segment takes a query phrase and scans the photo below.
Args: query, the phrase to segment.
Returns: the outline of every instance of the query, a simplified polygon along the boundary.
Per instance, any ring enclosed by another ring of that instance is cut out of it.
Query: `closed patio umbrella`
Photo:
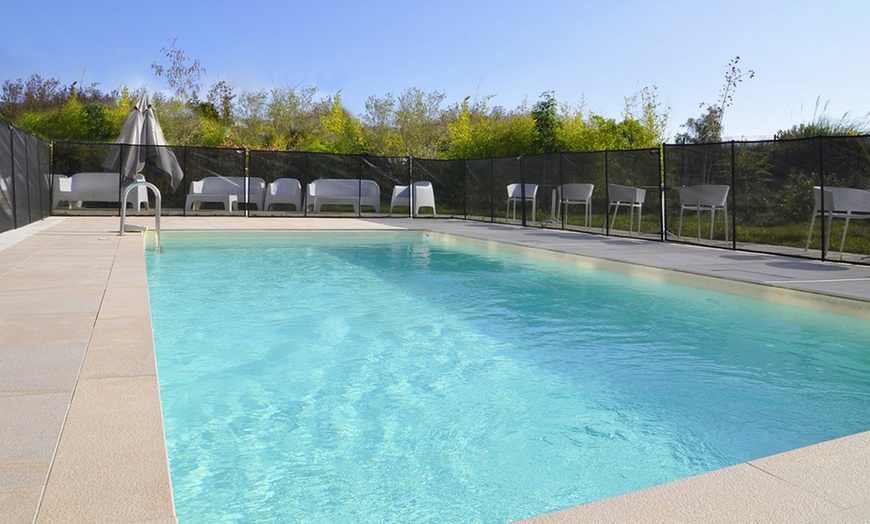
[[[146,169],[171,177],[171,185],[173,192],[183,177],[183,172],[173,152],[167,146],[162,130],[146,93],[141,96],[122,126],[121,132],[111,149],[104,166],[107,170],[121,173],[126,177],[131,178]]]

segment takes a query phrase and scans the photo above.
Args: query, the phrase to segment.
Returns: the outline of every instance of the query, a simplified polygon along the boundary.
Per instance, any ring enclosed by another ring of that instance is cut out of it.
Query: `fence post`
[[[527,225],[526,221],[525,202],[526,195],[525,190],[524,165],[524,155],[520,155],[519,159],[520,163],[520,187],[522,207],[521,212],[521,223],[522,227],[526,227]]]
[[[664,242],[667,241],[668,224],[667,221],[667,202],[668,186],[666,176],[666,163],[665,144],[660,144],[658,150],[659,156],[659,163],[660,175],[659,179],[660,189],[660,199],[661,203],[660,210],[660,221],[661,227],[660,236],[660,240]]]
[[[6,125],[9,132],[10,156],[11,191],[12,213],[13,229],[18,229],[18,219],[16,191],[15,160],[15,153],[13,129],[12,125]]]
[[[605,185],[605,198],[606,202],[605,215],[605,220],[604,227],[606,236],[610,236],[610,208],[609,183],[609,161],[608,150],[604,149]]]
[[[489,222],[495,222],[495,159],[491,157],[489,159]],[[505,220],[507,220],[507,215],[505,215]]]
[[[565,153],[559,153],[559,192],[556,197],[556,204],[558,208],[549,210],[551,215],[554,210],[559,217],[559,224],[564,230],[567,222],[565,215],[568,214],[568,205],[565,206],[565,214],[562,214],[562,193],[565,189],[565,176],[562,171],[563,167],[562,162]]]
[[[824,146],[823,137],[819,136],[818,138],[819,146],[819,167],[821,202],[821,215],[822,219],[821,236],[822,241],[821,252],[821,260],[826,262],[829,241],[827,228],[825,226],[826,209],[824,204],[825,200],[825,190],[826,186],[824,164],[824,153],[823,155]]]
[[[737,214],[736,201],[736,193],[737,189],[736,182],[736,144],[733,139],[731,142],[731,183],[732,191],[730,191],[729,197],[731,200],[731,220],[732,250],[736,251],[737,247],[737,222],[736,218]]]

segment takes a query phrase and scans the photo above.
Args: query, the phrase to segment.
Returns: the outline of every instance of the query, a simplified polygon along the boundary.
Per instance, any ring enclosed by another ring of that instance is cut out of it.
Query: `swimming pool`
[[[509,521],[610,496],[866,429],[868,385],[867,326],[858,320],[468,247],[451,246],[418,235],[330,237],[256,235],[230,238],[190,235],[164,238],[165,252],[148,258],[155,335],[176,504],[181,522],[210,521]]]

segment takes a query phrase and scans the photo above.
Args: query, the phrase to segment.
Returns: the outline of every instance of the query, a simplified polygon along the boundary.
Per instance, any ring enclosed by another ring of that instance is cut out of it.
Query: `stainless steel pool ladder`
[[[152,190],[155,195],[156,204],[155,213],[155,249],[159,251],[160,230],[161,200],[161,194],[158,188],[152,183],[145,181],[135,181],[126,187],[121,200],[120,221],[120,228],[119,235],[122,236],[125,234],[125,227],[126,207],[127,197],[132,189],[142,186]]]

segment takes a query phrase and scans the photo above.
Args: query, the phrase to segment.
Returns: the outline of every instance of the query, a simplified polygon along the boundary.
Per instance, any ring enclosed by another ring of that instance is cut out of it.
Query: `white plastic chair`
[[[557,187],[558,203],[556,220],[560,218],[563,205],[564,207],[564,213],[567,221],[568,205],[580,205],[584,206],[585,216],[585,227],[589,227],[591,220],[591,197],[594,190],[594,184],[580,183],[568,183]]]
[[[265,200],[263,209],[268,211],[272,205],[279,204],[289,204],[294,205],[296,211],[301,211],[303,195],[301,189],[301,184],[298,179],[288,178],[279,178],[274,181],[269,183],[266,189]]]
[[[390,207],[390,213],[393,213],[393,208],[398,206],[409,207],[413,207],[412,216],[418,216],[421,208],[432,208],[433,215],[437,214],[433,187],[430,181],[418,181],[409,186],[394,186]]]
[[[697,237],[700,241],[701,218],[701,212],[711,211],[710,239],[713,238],[716,210],[724,211],[724,221],[725,241],[729,239],[727,199],[730,188],[728,185],[696,185],[678,188],[680,200],[680,215],[678,231],[678,236],[682,236],[683,214],[685,210],[697,211]]]
[[[830,238],[831,223],[833,218],[841,218],[845,219],[839,250],[842,254],[850,220],[855,219],[870,219],[870,191],[854,188],[826,187],[824,193],[824,206],[822,200],[822,192],[820,186],[814,186],[815,204],[805,248],[806,252],[809,247],[816,217],[822,215],[822,207],[824,207],[824,213],[827,219],[826,224],[826,237]]]
[[[536,221],[536,196],[538,188],[538,184],[522,184],[515,183],[507,185],[507,190],[508,198],[506,212],[506,219],[510,212],[511,205],[513,205],[513,219],[516,219],[516,205],[518,201],[522,204],[528,202],[532,202],[532,222]],[[523,190],[525,194],[523,198]]]
[[[615,221],[617,212],[620,207],[628,207],[630,212],[629,233],[631,234],[633,230],[633,220],[635,208],[638,212],[638,222],[637,220],[638,234],[641,230],[642,209],[645,199],[646,190],[642,188],[638,188],[614,184],[608,184],[607,190],[609,202],[608,213],[612,213],[610,228],[612,231]],[[601,230],[604,231],[604,225]]]

